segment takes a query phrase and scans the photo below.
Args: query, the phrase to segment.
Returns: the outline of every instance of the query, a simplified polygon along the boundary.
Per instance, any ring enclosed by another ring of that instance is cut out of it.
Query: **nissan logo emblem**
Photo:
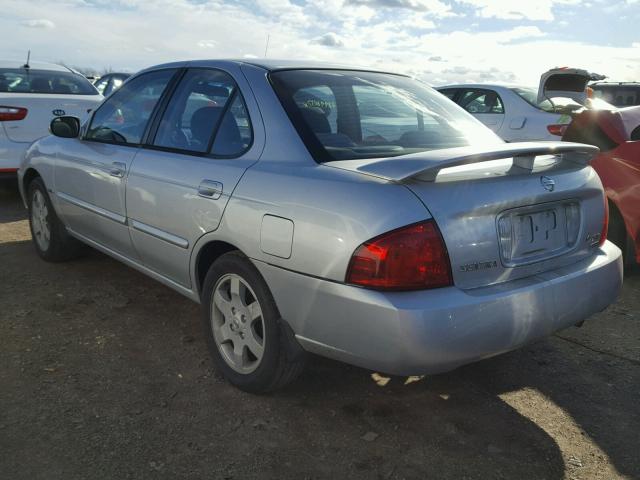
[[[555,187],[555,181],[552,179],[546,176],[541,176],[540,179],[541,184],[545,190],[549,191],[550,192],[554,191]]]

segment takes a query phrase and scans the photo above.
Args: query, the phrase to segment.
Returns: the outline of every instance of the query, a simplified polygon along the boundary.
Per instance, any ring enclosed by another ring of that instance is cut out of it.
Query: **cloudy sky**
[[[200,58],[263,57],[269,34],[267,56],[273,58],[301,58],[370,66],[413,74],[434,85],[455,81],[497,81],[536,84],[541,72],[555,66],[574,66],[605,74],[612,80],[640,80],[640,0],[252,0],[248,1],[192,0],[0,0],[0,59],[24,59],[27,49],[32,49],[32,59],[67,63],[74,66],[131,71],[166,61]]]

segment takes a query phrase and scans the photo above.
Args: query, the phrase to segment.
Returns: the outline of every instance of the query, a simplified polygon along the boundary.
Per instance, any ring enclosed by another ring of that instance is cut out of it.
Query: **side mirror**
[[[61,116],[53,119],[50,124],[50,132],[57,137],[66,138],[77,138],[80,133],[80,122],[77,117],[69,116]]]

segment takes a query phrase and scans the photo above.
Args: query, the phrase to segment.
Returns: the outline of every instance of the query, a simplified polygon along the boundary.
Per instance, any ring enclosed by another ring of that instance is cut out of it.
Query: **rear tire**
[[[205,333],[212,358],[215,364],[229,382],[240,389],[252,393],[265,393],[281,388],[295,380],[303,370],[306,356],[300,348],[293,347],[288,327],[281,318],[274,300],[265,281],[252,263],[237,250],[223,255],[212,264],[204,280],[202,304]]]
[[[38,177],[29,182],[27,193],[30,228],[34,245],[37,253],[43,260],[51,262],[60,262],[72,259],[81,255],[85,248],[83,244],[68,234],[64,225],[57,216],[51,202],[42,178]]]

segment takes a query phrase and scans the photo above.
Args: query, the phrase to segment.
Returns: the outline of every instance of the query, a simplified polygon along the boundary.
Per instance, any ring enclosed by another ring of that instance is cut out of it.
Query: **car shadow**
[[[13,179],[0,179],[0,223],[7,223],[22,220],[27,218],[27,213],[22,202],[19,192],[17,180]]]

